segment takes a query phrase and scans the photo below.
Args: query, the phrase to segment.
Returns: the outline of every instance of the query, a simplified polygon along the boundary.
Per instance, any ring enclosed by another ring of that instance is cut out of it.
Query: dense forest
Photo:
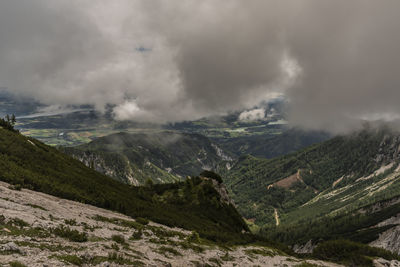
[[[304,243],[309,240],[345,238],[366,243],[376,239],[378,234],[391,227],[389,226],[364,230],[400,212],[400,205],[391,205],[379,211],[370,210],[366,212],[368,206],[373,204],[387,202],[400,196],[400,189],[399,174],[395,171],[399,161],[399,138],[389,130],[381,128],[361,131],[348,136],[339,136],[320,144],[316,144],[294,153],[272,159],[263,159],[250,156],[243,156],[236,162],[230,170],[220,168],[227,186],[241,213],[248,219],[254,222],[262,235],[272,239],[289,244]],[[279,226],[276,225],[275,210],[279,217]]]

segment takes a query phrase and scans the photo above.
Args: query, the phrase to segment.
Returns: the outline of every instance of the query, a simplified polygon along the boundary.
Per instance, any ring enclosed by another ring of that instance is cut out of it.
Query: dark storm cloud
[[[294,1],[158,1],[154,0],[140,1],[67,1],[57,0],[19,1],[5,0],[0,3],[0,86],[5,86],[21,94],[32,96],[45,103],[56,104],[92,104],[101,110],[107,103],[116,105],[114,112],[117,119],[150,120],[160,122],[190,119],[252,107],[269,98],[284,94],[290,102],[290,119],[292,123],[310,128],[346,131],[359,127],[359,119],[397,119],[400,113],[399,51],[400,43],[398,11],[400,7],[400,1],[341,0],[329,1],[314,0]]]

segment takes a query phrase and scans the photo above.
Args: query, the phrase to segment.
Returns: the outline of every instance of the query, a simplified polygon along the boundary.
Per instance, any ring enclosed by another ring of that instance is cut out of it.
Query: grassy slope
[[[239,233],[247,227],[234,207],[218,202],[219,195],[208,182],[198,179],[194,179],[190,182],[174,184],[158,185],[148,188],[127,186],[84,166],[83,164],[61,153],[56,149],[48,146],[38,141],[4,129],[0,129],[0,179],[13,184],[20,184],[25,187],[57,196],[90,204],[118,211],[134,217],[144,217],[171,226],[179,226],[184,228],[198,231],[201,235],[210,239],[225,241],[239,240],[244,237]]]

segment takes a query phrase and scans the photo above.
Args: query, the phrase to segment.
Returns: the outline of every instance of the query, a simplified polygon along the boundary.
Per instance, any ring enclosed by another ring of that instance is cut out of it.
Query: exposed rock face
[[[109,166],[104,158],[94,153],[84,152],[80,154],[73,154],[72,156],[76,159],[80,161],[88,167],[93,169],[110,177],[112,177],[125,183],[137,186],[141,184],[135,177],[133,170],[129,167],[129,163],[124,164],[124,170],[119,170],[119,174],[113,166]]]
[[[377,267],[400,267],[400,262],[395,260],[390,261],[383,259],[379,258],[381,259],[375,259],[373,262],[374,266]]]
[[[20,249],[18,245],[17,245],[13,242],[8,242],[0,247],[0,251],[4,252],[5,253],[12,253],[25,254],[23,250]]]
[[[302,254],[307,254],[312,253],[314,249],[316,246],[316,244],[313,244],[311,239],[306,244],[302,245],[295,244],[292,249],[297,253]]]
[[[220,195],[221,196],[220,201],[226,204],[232,204],[234,207],[235,205],[234,201],[230,198],[227,190],[224,184],[222,183],[218,183],[216,180],[212,179],[211,180],[212,182],[214,187],[216,190]]]
[[[370,245],[383,248],[387,250],[391,251],[395,253],[400,254],[400,226],[396,226],[388,230],[381,234],[377,240],[373,241]]]
[[[131,218],[118,213],[24,189],[18,191],[9,189],[9,184],[0,182],[0,212],[2,216],[0,222],[0,266],[7,265],[12,261],[18,261],[28,266],[33,267],[53,266],[58,267],[76,264],[86,266],[219,266],[295,266],[305,262],[322,266],[341,266],[321,261],[305,260],[287,256],[275,249],[258,246],[250,246],[234,247],[229,250],[215,245],[208,245],[191,240],[192,232],[177,228],[171,228],[151,222],[145,226]],[[85,232],[88,238],[87,242],[74,242],[67,238],[58,236],[51,230],[61,225],[81,233]]]

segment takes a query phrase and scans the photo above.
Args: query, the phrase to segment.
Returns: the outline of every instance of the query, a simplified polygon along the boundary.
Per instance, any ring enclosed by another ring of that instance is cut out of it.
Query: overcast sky
[[[290,103],[289,122],[309,128],[342,131],[358,128],[358,119],[398,119],[400,112],[400,15],[400,1],[396,0],[296,0],[203,1],[193,0],[141,0],[1,0],[0,5],[0,87],[6,87],[16,94],[34,98],[48,105],[90,104],[102,111],[107,104],[115,105],[114,112],[116,118],[158,122],[167,122],[196,119],[205,116],[252,108],[263,101],[284,95]]]

